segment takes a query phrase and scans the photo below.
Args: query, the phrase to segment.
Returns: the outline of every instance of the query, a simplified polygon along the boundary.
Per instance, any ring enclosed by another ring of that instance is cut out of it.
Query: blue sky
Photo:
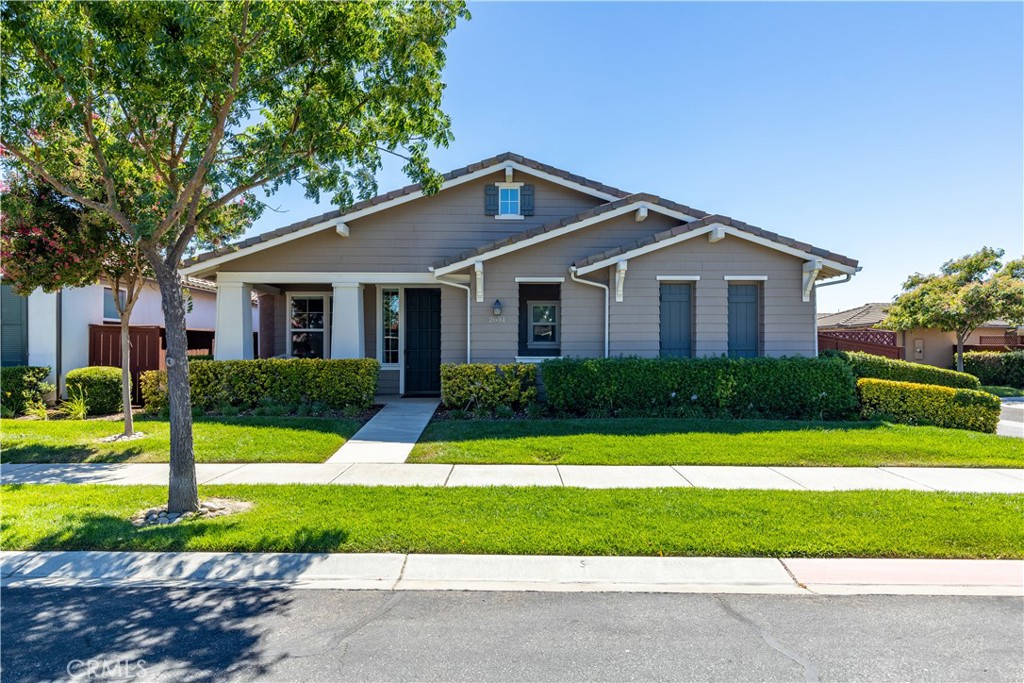
[[[508,150],[629,190],[651,192],[707,211],[720,213],[859,259],[864,270],[850,283],[820,291],[818,310],[833,311],[867,302],[889,300],[910,271],[934,272],[945,260],[990,244],[1019,257],[1024,249],[1024,5],[1018,3],[860,4],[688,3],[472,3],[472,18],[450,36],[445,109],[452,116],[455,143],[431,157],[441,172]],[[304,199],[301,188],[287,188],[267,201],[285,213],[266,212],[251,232],[274,228],[328,209]],[[390,164],[378,177],[382,192],[406,184],[398,164]]]

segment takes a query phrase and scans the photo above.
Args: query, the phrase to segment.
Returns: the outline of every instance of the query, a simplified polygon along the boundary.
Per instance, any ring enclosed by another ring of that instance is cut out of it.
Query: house
[[[921,328],[897,332],[876,328],[885,320],[888,303],[869,303],[858,307],[836,313],[826,313],[818,316],[818,328],[821,334],[854,342],[878,343],[896,348],[893,357],[945,368],[953,367],[956,345],[956,334],[935,329]],[[1004,350],[1008,347],[1023,346],[1017,327],[1004,320],[990,320],[967,337],[965,345],[966,350]]]
[[[441,191],[429,197],[412,185],[197,256],[186,263],[182,273],[217,281],[216,358],[252,358],[247,303],[252,290],[260,296],[260,356],[373,357],[382,363],[381,392],[428,395],[439,391],[439,365],[446,362],[536,362],[551,357],[756,355],[816,355],[815,287],[846,281],[859,270],[856,260],[716,214],[711,214],[650,194],[634,194],[507,152],[446,174]]]
[[[0,319],[1,334],[0,362],[4,366],[28,365],[49,366],[54,370],[49,381],[55,383],[59,373],[59,387],[63,389],[65,375],[71,370],[92,365],[120,365],[119,320],[110,284],[102,281],[90,286],[65,289],[58,293],[46,293],[39,289],[26,296],[16,295],[9,284],[1,284]],[[138,372],[161,367],[163,315],[159,290],[154,281],[147,281],[133,309],[130,320],[133,349],[132,369],[137,378]],[[208,353],[212,350],[216,311],[216,288],[212,283],[196,278],[187,278],[185,284],[191,296],[191,308],[186,314],[186,324],[189,331],[190,347]],[[258,321],[258,310],[252,310],[251,315]]]

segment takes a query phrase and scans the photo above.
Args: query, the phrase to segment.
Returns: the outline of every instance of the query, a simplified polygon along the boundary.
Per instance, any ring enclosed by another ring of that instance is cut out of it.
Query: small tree
[[[1024,259],[1001,263],[1004,250],[985,247],[977,252],[946,262],[938,274],[923,275],[919,273],[910,276],[903,285],[903,292],[887,310],[887,318],[878,326],[896,330],[906,330],[916,328],[933,328],[956,333],[956,369],[963,372],[963,347],[968,336],[990,319],[1002,318],[1016,325],[1024,324]]]
[[[0,224],[0,257],[4,279],[19,293],[27,294],[38,288],[51,292],[64,288],[92,285],[101,277],[110,283],[121,326],[122,384],[125,437],[134,434],[134,426],[131,408],[129,319],[144,285],[147,265],[138,249],[106,216],[83,208],[46,185],[33,182],[31,178],[14,174],[3,185],[3,213]],[[123,284],[125,292],[124,301],[119,295]]]
[[[259,212],[252,190],[276,191],[283,183],[300,182],[314,199],[327,190],[338,205],[373,193],[383,152],[402,156],[406,173],[430,192],[440,187],[441,177],[428,166],[429,146],[446,146],[451,139],[450,120],[441,109],[446,36],[467,13],[461,0],[353,2],[77,2],[59,0],[2,4],[0,39],[4,47],[0,141],[12,162],[83,206],[106,214],[143,253],[160,287],[166,330],[170,431],[169,509],[178,513],[198,508],[193,449],[185,328],[185,306],[178,269],[184,254],[197,244],[215,244],[236,234],[239,224],[224,215],[234,206],[246,218]],[[83,178],[104,188],[98,199],[82,191]],[[81,148],[91,152],[84,166],[75,152]]]

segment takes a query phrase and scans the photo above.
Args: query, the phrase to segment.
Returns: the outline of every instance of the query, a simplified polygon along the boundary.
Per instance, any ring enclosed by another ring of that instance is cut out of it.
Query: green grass
[[[357,420],[289,417],[237,417],[233,418],[198,418],[193,425],[194,449],[196,462],[322,462],[337,450],[361,425]],[[70,421],[0,420],[2,438],[1,463],[52,462],[167,462],[169,458],[169,422],[159,419],[137,419],[135,429],[146,434],[144,438],[125,442],[99,443],[100,438],[121,433],[123,426],[121,422],[105,420]]]
[[[980,467],[1024,467],[1024,440],[961,430],[896,425],[874,422],[802,422],[733,420],[629,419],[577,419],[569,420],[434,420],[411,453],[409,462],[530,464],[673,465],[963,466]]]
[[[1024,397],[1024,389],[1006,386],[981,386],[982,390],[995,395],[1001,398],[1016,397]]]
[[[6,550],[279,551],[609,555],[1024,558],[1024,496],[893,491],[826,492],[687,489],[603,490],[548,488],[460,488],[269,485],[200,487],[200,494],[254,501],[252,510],[231,516],[136,530],[128,521],[132,513],[165,502],[166,488],[152,486],[64,485],[10,485],[0,488],[4,510],[0,531],[0,547]]]

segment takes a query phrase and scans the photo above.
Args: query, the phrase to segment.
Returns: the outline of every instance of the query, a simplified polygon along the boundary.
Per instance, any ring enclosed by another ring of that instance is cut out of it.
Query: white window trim
[[[522,276],[518,276],[514,278],[516,283],[549,283],[553,284],[566,282],[564,277],[542,277]]]
[[[549,356],[517,356],[515,358],[515,362],[520,363],[529,363],[538,364],[546,360],[559,359],[565,357],[560,355],[556,356],[555,355]]]
[[[494,217],[498,220],[522,220],[526,217],[521,213],[521,189],[524,184],[523,182],[496,182],[495,185],[498,189],[499,193],[498,200],[498,212]],[[519,212],[515,214],[501,214],[501,207],[500,193],[502,189],[516,189],[519,193],[517,204]]]
[[[326,291],[295,291],[287,293],[285,314],[286,318],[286,354],[288,358],[292,358],[292,337],[293,331],[319,331],[312,328],[293,328],[291,324],[291,311],[293,298],[309,298],[322,297],[324,304],[324,349],[322,358],[330,358],[330,347],[332,322],[331,299],[334,292]]]
[[[700,280],[700,275],[656,275],[656,280],[660,282],[695,282]]]
[[[527,349],[552,349],[560,347],[561,339],[561,310],[560,301],[554,300],[527,300],[527,307],[528,320]],[[553,342],[539,342],[533,341],[533,329],[535,325],[547,325],[552,323],[535,323],[532,318],[532,308],[536,306],[554,306],[556,313],[555,320],[553,324],[555,335]]]
[[[376,286],[376,313],[375,317],[376,358],[381,364],[381,370],[398,370],[403,374],[400,383],[400,388],[404,389],[404,365],[403,361],[405,356],[404,322],[403,318],[405,306],[405,287],[400,285],[382,285]],[[398,353],[399,359],[397,363],[383,363],[383,312],[382,307],[384,290],[397,290],[399,297],[399,309],[398,313],[399,325],[398,337],[399,341]]]
[[[120,322],[120,316],[110,317],[106,317],[106,308],[105,304],[108,290],[113,296],[113,287],[109,286],[104,286],[103,291],[102,310],[104,322]],[[118,288],[118,292],[124,294],[125,302],[127,299],[127,289]],[[116,307],[115,312],[116,314]]]
[[[750,282],[761,281],[768,281],[768,275],[724,275],[724,281],[746,281]]]

